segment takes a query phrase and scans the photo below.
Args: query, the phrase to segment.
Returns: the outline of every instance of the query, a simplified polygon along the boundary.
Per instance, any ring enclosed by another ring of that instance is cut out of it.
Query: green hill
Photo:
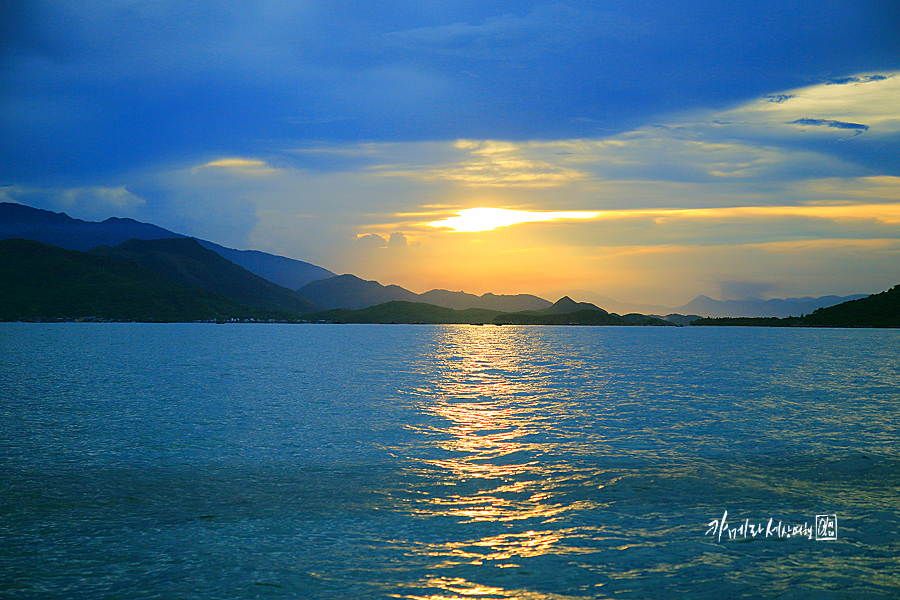
[[[92,317],[99,319],[174,322],[216,319],[260,319],[274,317],[269,313],[248,308],[216,294],[180,284],[135,263],[68,250],[29,240],[0,240],[0,320],[69,319]]]

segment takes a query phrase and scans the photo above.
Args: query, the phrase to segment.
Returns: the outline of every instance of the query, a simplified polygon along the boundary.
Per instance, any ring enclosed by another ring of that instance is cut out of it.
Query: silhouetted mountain
[[[57,213],[13,203],[0,203],[0,239],[10,239],[15,238],[28,239],[71,250],[86,252],[99,245],[115,246],[129,239],[153,239],[186,237],[153,225],[139,222],[132,219],[112,217],[101,222],[93,222],[74,219],[63,213]]]
[[[473,308],[480,308],[505,312],[515,312],[527,310],[539,310],[549,307],[552,303],[542,298],[528,294],[508,295],[497,295],[490,293],[486,293],[480,296],[459,291],[453,292],[441,289],[435,289],[418,295],[419,301],[435,305],[458,310]]]
[[[496,316],[492,322],[497,324],[542,325],[635,325],[674,326],[674,324],[656,317],[633,313],[622,316],[608,312],[590,303],[577,303],[566,295],[548,308],[537,311],[527,311],[512,313],[504,313]]]
[[[299,289],[298,293],[319,305],[331,308],[361,309],[395,300],[410,302],[418,302],[458,310],[477,308],[507,312],[542,309],[550,306],[550,302],[538,297],[526,294],[512,295],[498,295],[487,293],[481,296],[438,289],[418,294],[396,285],[383,285],[376,281],[364,280],[353,275],[347,274],[312,282]]]
[[[332,272],[305,262],[253,250],[234,250],[203,240],[197,240],[201,245],[262,278],[286,288],[299,291],[301,295],[321,307],[358,309],[394,300],[422,302],[453,309],[481,308],[511,313],[551,309],[549,301],[531,295],[476,295],[437,289],[420,295],[395,285],[384,286],[374,281],[366,281],[352,275],[335,276]],[[100,222],[83,221],[66,215],[13,203],[0,203],[0,239],[25,238],[72,250],[87,251],[100,245],[114,247],[128,240],[187,239],[184,235],[172,232],[157,226],[127,218],[110,218]],[[601,309],[614,314],[636,313],[655,315],[669,313],[713,316],[782,317],[810,314],[818,309],[865,297],[864,295],[811,297],[763,300],[715,300],[706,296],[699,296],[685,305],[673,308],[625,303],[580,290],[570,293],[576,297],[589,299],[596,303],[576,303],[588,309]],[[674,322],[683,323],[686,318],[672,318]]]
[[[690,325],[692,321],[702,318],[700,315],[690,315],[672,314],[668,314],[663,317],[658,317],[675,324],[681,326],[686,326]],[[656,314],[651,316],[657,316]]]
[[[299,294],[320,306],[327,308],[361,309],[396,300],[414,302],[418,301],[418,295],[399,286],[393,285],[385,286],[375,281],[364,280],[354,275],[346,274],[312,282],[298,289]]]
[[[71,218],[64,213],[57,213],[13,203],[0,203],[0,239],[20,238],[29,239],[72,250],[87,251],[100,245],[114,247],[130,239],[146,240],[188,237],[154,225],[140,222],[129,218],[118,218],[112,217],[101,222],[94,222]],[[230,249],[204,240],[197,240],[204,246],[261,277],[289,289],[296,289],[316,279],[335,276],[332,272],[305,262],[257,251],[246,251]]]
[[[762,300],[758,299],[732,300],[720,301],[701,294],[688,303],[677,307],[619,302],[611,298],[583,290],[573,290],[562,294],[591,302],[610,312],[622,314],[632,312],[657,315],[667,314],[698,315],[717,317],[735,317],[742,316],[777,317],[798,316],[811,313],[816,309],[834,305],[846,301],[865,297],[865,295],[809,297]]]
[[[619,317],[629,325],[652,326],[681,326],[681,324],[668,319],[664,319],[660,317],[652,315],[646,315],[638,313],[629,313]]]
[[[569,296],[564,296],[549,307],[536,311],[542,314],[567,314],[582,310],[594,310],[609,314],[608,312],[591,303],[579,302],[575,302]]]
[[[318,320],[339,323],[373,323],[396,324],[479,324],[490,323],[498,311],[479,309],[456,310],[424,303],[403,301],[390,301],[385,303],[359,309],[332,309],[308,315],[304,318],[314,321]]]
[[[843,297],[833,296],[795,298],[763,300],[759,299],[739,300],[715,300],[706,296],[700,295],[687,304],[676,308],[672,312],[695,314],[717,317],[723,316],[748,317],[778,317],[799,316],[803,314],[808,314],[816,310],[848,301],[865,297],[865,295],[855,295]]]
[[[596,308],[579,309],[569,313],[562,313],[535,311],[507,313],[486,309],[473,308],[462,310],[456,310],[424,303],[403,301],[391,301],[381,304],[360,309],[332,309],[304,316],[306,320],[339,323],[431,324],[484,324],[491,323],[499,325],[513,324],[518,325],[644,325],[675,326],[661,319],[640,315],[632,314],[621,317]],[[561,310],[567,303],[559,306]]]
[[[128,240],[113,248],[102,246],[90,251],[95,255],[133,261],[182,284],[197,287],[223,296],[237,303],[260,310],[281,312],[296,316],[319,308],[295,292],[264,279],[233,263],[213,251],[203,247],[198,241],[192,238],[170,238],[151,240]]]
[[[64,249],[31,240],[11,239],[0,241],[0,320],[71,319],[90,317],[101,319],[176,322],[217,319],[266,319],[276,315],[242,306],[217,294],[178,283],[154,271],[133,262]]]
[[[811,314],[800,317],[776,318],[745,317],[741,318],[710,318],[693,321],[692,325],[760,326],[842,327],[876,327],[893,328],[900,327],[900,284],[887,291],[857,299],[847,301],[833,306],[817,309]]]
[[[291,290],[295,290],[313,281],[332,277],[336,274],[321,267],[305,262],[256,250],[237,250],[229,248],[204,240],[197,240],[201,245],[217,253],[223,257],[257,275],[269,281]]]
[[[623,302],[589,291],[578,289],[577,290],[559,291],[551,295],[554,297],[560,297],[567,296],[574,299],[577,298],[581,302],[588,302],[600,307],[609,312],[613,313],[624,314],[633,312],[647,314],[665,314],[675,311],[671,308],[657,305],[642,304]]]
[[[840,327],[900,327],[900,285],[896,285],[889,290],[862,298],[852,300],[833,306],[818,309],[802,319],[804,325],[811,326]]]

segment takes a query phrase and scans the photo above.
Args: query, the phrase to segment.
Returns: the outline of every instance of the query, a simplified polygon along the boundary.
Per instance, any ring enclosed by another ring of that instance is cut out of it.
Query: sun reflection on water
[[[429,385],[412,391],[426,424],[411,426],[425,443],[413,455],[404,457],[409,463],[406,470],[415,489],[404,500],[404,509],[424,519],[449,520],[448,540],[415,546],[414,554],[430,559],[434,569],[448,569],[464,565],[516,570],[523,560],[547,556],[583,553],[578,542],[591,535],[582,528],[577,530],[558,527],[569,511],[588,511],[600,505],[589,492],[573,499],[572,488],[578,488],[590,477],[554,459],[556,419],[569,411],[566,402],[550,384],[548,374],[533,368],[540,360],[541,347],[523,333],[499,327],[445,327],[439,355],[428,356]],[[561,597],[476,583],[460,578],[437,577],[415,583],[408,595],[398,597],[437,600],[447,598],[542,598]]]

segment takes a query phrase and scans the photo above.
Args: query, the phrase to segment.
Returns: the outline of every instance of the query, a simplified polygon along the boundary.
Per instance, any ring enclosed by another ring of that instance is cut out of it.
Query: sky
[[[0,198],[89,220],[129,217],[235,248],[267,251],[418,292],[439,288],[478,293],[531,293],[549,297],[562,291],[585,290],[627,302],[681,305],[701,293],[721,300],[875,293],[900,283],[900,4],[893,0],[828,1],[485,1],[154,0],[30,0],[0,4]]]

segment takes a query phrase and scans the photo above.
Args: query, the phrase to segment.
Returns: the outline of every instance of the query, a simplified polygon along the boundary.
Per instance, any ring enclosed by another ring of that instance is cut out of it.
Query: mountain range
[[[300,294],[316,304],[328,308],[360,309],[391,301],[422,302],[457,310],[480,308],[508,312],[540,310],[551,306],[551,302],[537,296],[525,294],[513,295],[498,295],[487,293],[480,296],[472,294],[437,289],[418,294],[397,285],[383,285],[375,281],[367,281],[353,275],[342,275],[311,282],[298,290]],[[609,298],[581,290],[558,294],[563,297],[576,297],[592,300],[592,304],[603,306],[605,310],[621,314],[635,313],[661,316],[673,322],[684,324],[701,316],[712,317],[740,316],[755,317],[784,317],[808,314],[818,309],[865,297],[865,295],[811,297],[780,299],[717,300],[701,295],[685,305],[674,307],[622,303]]]
[[[528,310],[539,310],[551,306],[550,302],[542,298],[526,294],[512,295],[496,295],[489,293],[479,296],[472,294],[437,289],[418,294],[396,285],[383,285],[375,281],[364,280],[354,275],[346,274],[310,282],[299,289],[298,293],[318,305],[329,308],[361,309],[391,301],[420,302],[457,310],[476,308],[509,312]]]
[[[589,303],[577,303],[568,297],[564,297],[548,307],[538,310],[506,312],[482,308],[471,308],[459,310],[418,302],[395,300],[359,309],[332,309],[305,316],[308,320],[335,323],[349,323],[464,324],[527,325],[557,325],[676,326],[671,322],[644,315],[632,314],[624,316],[612,314]]]
[[[348,274],[340,275],[306,262],[253,250],[238,250],[182,235],[154,225],[130,219],[113,217],[100,222],[85,221],[49,211],[12,203],[0,203],[0,240],[17,238],[31,240],[69,251],[89,252],[96,257],[127,261],[167,278],[169,282],[204,291],[242,307],[242,314],[278,315],[284,319],[327,309],[360,310],[390,302],[424,304],[455,311],[474,309],[512,314],[551,311],[540,318],[548,322],[550,314],[569,314],[587,309],[594,320],[596,311],[625,314],[624,319],[641,319],[648,315],[664,315],[666,320],[682,325],[702,317],[795,317],[865,297],[865,295],[812,297],[764,300],[717,300],[701,295],[686,304],[675,308],[621,303],[609,298],[581,290],[562,295],[567,302],[552,304],[545,299],[529,294],[507,295],[484,294],[480,296],[463,292],[438,289],[419,294],[396,285],[384,285]],[[569,295],[598,303],[575,303]],[[93,270],[110,267],[90,263]],[[70,265],[83,259],[66,259]],[[481,321],[480,317],[470,315],[470,320]]]
[[[686,304],[672,307],[632,303],[625,303],[585,290],[556,291],[555,296],[562,296],[566,295],[582,299],[604,307],[608,310],[622,314],[632,312],[660,315],[693,315],[709,317],[781,317],[798,316],[811,313],[818,309],[865,297],[865,294],[842,296],[831,295],[819,297],[811,297],[776,299],[767,299],[717,300],[704,295],[699,295]]]

